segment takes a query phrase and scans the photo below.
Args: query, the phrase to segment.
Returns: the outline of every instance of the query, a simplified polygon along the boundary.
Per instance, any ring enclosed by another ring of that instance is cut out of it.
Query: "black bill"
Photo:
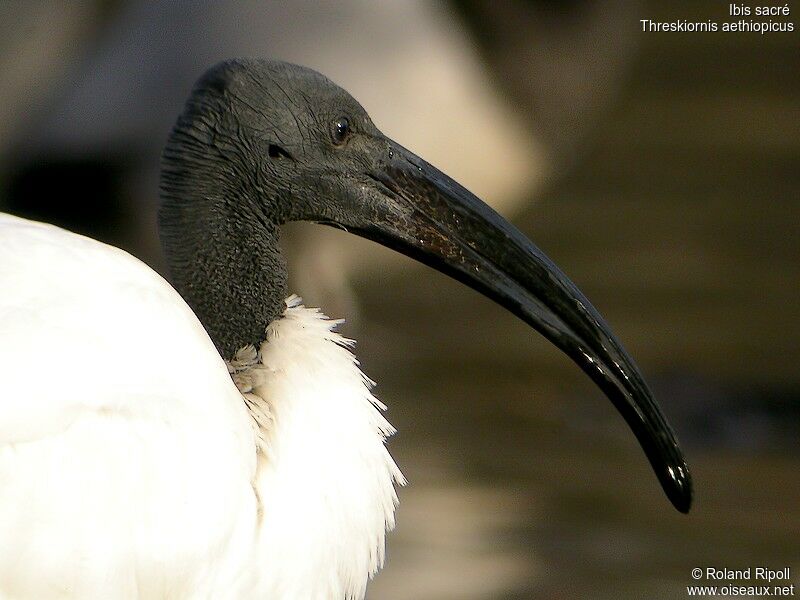
[[[403,148],[392,143],[391,159],[368,174],[387,200],[387,212],[377,209],[366,225],[348,229],[353,233],[369,238],[426,264],[472,287],[509,310],[538,331],[565,353],[587,373],[618,409],[639,441],[668,497],[679,511],[688,513],[692,499],[691,477],[675,436],[632,359],[615,337],[596,309],[550,259],[519,231],[474,195],[444,174]]]

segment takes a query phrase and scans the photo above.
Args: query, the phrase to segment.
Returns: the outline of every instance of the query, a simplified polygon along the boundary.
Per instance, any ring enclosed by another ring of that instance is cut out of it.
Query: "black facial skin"
[[[447,274],[494,300],[545,336],[587,373],[618,409],[638,439],[671,502],[683,513],[689,510],[692,497],[691,477],[674,435],[635,364],[592,305],[568,278],[523,234],[459,184],[385,136],[374,125],[364,110],[349,94],[312,70],[284,63],[253,60],[231,60],[211,68],[198,82],[166,145],[162,163],[162,203],[159,217],[161,236],[175,286],[201,320],[222,356],[230,359],[241,346],[263,342],[267,324],[282,315],[286,295],[286,268],[278,243],[281,224],[301,219],[335,226],[383,244]]]

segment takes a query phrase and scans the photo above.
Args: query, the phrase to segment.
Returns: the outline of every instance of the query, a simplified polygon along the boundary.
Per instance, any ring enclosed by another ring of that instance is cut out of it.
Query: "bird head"
[[[165,149],[161,225],[169,255],[181,256],[174,233],[185,221],[207,223],[222,216],[225,222],[206,230],[209,237],[241,236],[241,247],[247,247],[248,231],[269,232],[288,221],[305,220],[334,226],[382,244],[442,272],[482,293],[535,329],[575,362],[609,398],[635,434],[669,499],[679,511],[688,512],[693,495],[690,474],[674,434],[634,362],[596,309],[558,267],[527,237],[468,190],[379,131],[363,108],[345,91],[315,71],[286,63],[256,60],[232,60],[213,67],[198,82]],[[186,297],[192,296],[191,285],[202,285],[196,280],[177,287]],[[219,306],[202,307],[202,298],[195,303],[209,313],[222,311]],[[212,176],[194,176],[213,164]],[[178,260],[182,265],[192,260],[185,255]],[[213,204],[199,200],[214,197]]]

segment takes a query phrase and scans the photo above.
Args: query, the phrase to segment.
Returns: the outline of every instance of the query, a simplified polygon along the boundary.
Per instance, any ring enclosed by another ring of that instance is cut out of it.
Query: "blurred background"
[[[476,293],[389,251],[334,230],[308,225],[287,225],[285,235],[295,291],[333,317],[347,316],[344,333],[359,340],[357,353],[399,431],[389,446],[411,484],[400,492],[398,528],[389,538],[388,565],[369,588],[369,599],[685,598],[692,567],[791,567],[794,584],[800,581],[800,96],[800,33],[789,33],[642,33],[639,20],[727,20],[727,4],[689,0],[668,3],[621,0],[510,0],[282,2],[196,2],[125,0],[68,1],[0,1],[0,210],[55,223],[123,247],[163,272],[155,222],[160,148],[195,79],[212,63],[233,56],[277,57],[318,69],[356,96],[382,130],[473,190],[527,233],[588,295],[638,361],[681,439],[696,481],[696,503],[689,517],[673,511],[623,420],[580,371],[528,328]]]

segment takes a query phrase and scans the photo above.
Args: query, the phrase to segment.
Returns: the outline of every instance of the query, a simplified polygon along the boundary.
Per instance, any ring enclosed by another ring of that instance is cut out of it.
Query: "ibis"
[[[596,310],[569,279],[519,231],[463,187],[380,132],[356,100],[316,71],[282,62],[238,59],[212,66],[197,82],[167,141],[162,160],[159,230],[172,284],[124,251],[55,227],[7,215],[0,216],[0,591],[2,598],[193,598],[360,599],[384,560],[385,535],[395,525],[396,487],[405,481],[384,444],[393,431],[336,322],[306,306],[287,289],[287,269],[278,241],[282,224],[300,220],[329,225],[382,244],[438,270],[484,294],[531,326],[577,363],[618,409],[636,436],[669,499],[680,512],[690,509],[692,481],[675,437],[637,367]]]

